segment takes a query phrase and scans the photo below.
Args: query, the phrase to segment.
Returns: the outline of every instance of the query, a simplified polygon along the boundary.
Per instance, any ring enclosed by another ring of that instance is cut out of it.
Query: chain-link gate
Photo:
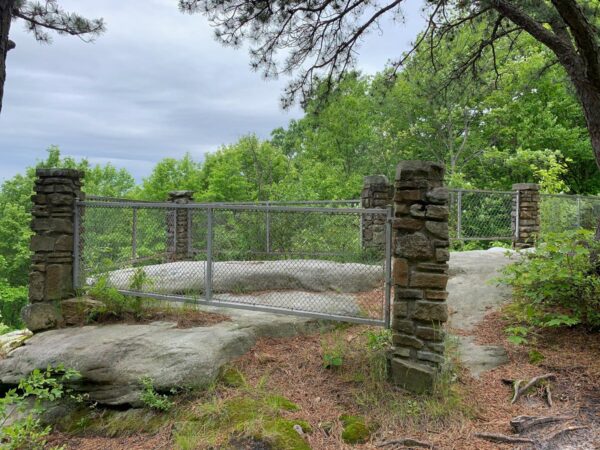
[[[77,203],[76,212],[76,258],[74,279],[77,288],[89,287],[101,281],[125,294],[161,300],[246,309],[387,326],[389,322],[391,279],[391,209],[362,209],[342,203],[321,207],[233,204],[185,204],[88,200]],[[379,217],[385,225],[381,246],[369,248],[362,240],[362,228],[365,218]]]

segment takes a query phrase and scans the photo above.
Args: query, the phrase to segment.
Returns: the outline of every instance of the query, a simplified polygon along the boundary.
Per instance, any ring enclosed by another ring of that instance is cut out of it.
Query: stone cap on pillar
[[[194,191],[190,190],[176,190],[168,192],[168,201],[178,203],[187,203],[193,201]]]
[[[533,190],[538,191],[540,188],[539,184],[533,183],[518,183],[512,185],[512,190],[518,191],[527,190]]]
[[[396,174],[396,181],[411,179],[425,179],[438,181],[442,181],[444,176],[444,165],[440,163],[432,161],[414,160],[406,160],[400,162],[397,167]]]
[[[365,176],[363,179],[363,186],[380,185],[388,185],[389,183],[387,176],[383,175],[371,175],[369,176]]]
[[[84,172],[76,169],[54,168],[37,168],[36,171],[36,177],[41,178],[84,178]]]

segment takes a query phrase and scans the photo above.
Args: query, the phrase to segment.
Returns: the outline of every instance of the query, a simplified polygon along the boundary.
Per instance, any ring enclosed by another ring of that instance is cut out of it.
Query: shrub
[[[2,449],[13,450],[41,450],[46,448],[46,438],[51,429],[42,425],[39,416],[43,411],[43,402],[52,402],[66,398],[82,402],[83,398],[72,393],[72,390],[64,386],[65,382],[81,377],[79,373],[72,369],[66,369],[61,365],[54,367],[48,367],[45,371],[36,369],[26,378],[21,380],[17,388],[9,390],[0,400],[0,445]],[[26,402],[26,398],[34,398],[33,408]],[[8,425],[9,419],[13,419],[19,413],[23,414],[22,418],[17,418]]]
[[[152,379],[148,377],[143,377],[140,381],[144,389],[140,397],[143,403],[150,408],[155,409],[161,411],[167,411],[171,409],[174,405],[165,394],[160,394],[155,390]]]
[[[27,304],[28,298],[28,291],[27,286],[11,286],[3,280],[0,280],[0,315],[2,318],[2,322],[13,328],[21,328],[23,324],[20,317],[20,310]]]
[[[592,232],[580,230],[554,234],[549,234],[537,243],[536,251],[524,253],[521,260],[504,268],[501,281],[512,286],[516,302],[511,309],[515,318],[526,325],[543,328],[548,327],[570,326],[580,324],[592,329],[600,329],[600,280],[592,263],[591,254],[600,250],[600,244],[594,240]],[[513,335],[523,337],[523,328],[513,327],[517,332]]]

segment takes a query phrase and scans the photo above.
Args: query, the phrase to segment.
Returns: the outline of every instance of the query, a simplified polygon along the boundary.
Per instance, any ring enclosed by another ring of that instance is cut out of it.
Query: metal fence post
[[[516,192],[516,201],[515,222],[515,238],[518,240],[520,236],[520,192],[518,189]]]
[[[191,209],[187,209],[187,227],[186,231],[187,249],[187,256],[188,258],[192,257],[193,252],[192,235],[192,211]]]
[[[74,214],[73,247],[73,265],[72,269],[73,273],[73,286],[74,290],[80,289],[80,241],[81,237],[80,228],[80,207],[78,199],[76,197],[75,201]]]
[[[384,292],[385,290],[384,307],[384,326],[389,329],[391,325],[390,315],[391,301],[391,288],[392,284],[391,269],[391,262],[393,242],[392,230],[393,210],[393,206],[388,206],[385,228],[385,285]]]
[[[133,260],[137,259],[137,208],[133,206],[132,211],[132,216],[133,214],[132,221],[132,258]]]
[[[462,231],[462,190],[458,190],[457,203],[457,239],[460,240]]]
[[[579,228],[581,227],[581,196],[579,195],[578,194],[576,198],[577,204],[577,218],[576,227]]]
[[[207,301],[212,300],[212,288],[213,276],[212,272],[213,266],[213,210],[210,206],[207,209],[207,237],[205,277],[205,297]]]
[[[266,252],[268,255],[271,251],[270,230],[270,211],[271,210],[267,209],[266,214],[265,221],[266,221],[265,225],[266,229]],[[270,206],[270,202],[267,201],[266,204],[267,208],[271,207]]]

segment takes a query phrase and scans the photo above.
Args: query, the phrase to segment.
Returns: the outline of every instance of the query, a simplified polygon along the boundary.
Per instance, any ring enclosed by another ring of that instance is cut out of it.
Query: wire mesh
[[[561,194],[542,194],[540,199],[541,233],[560,232],[580,228],[591,230],[595,230],[600,219],[600,197],[567,195]]]
[[[361,223],[363,214],[378,214],[387,220],[387,210],[366,210],[341,206],[320,208],[257,205],[189,205],[95,202],[79,203],[80,229],[80,285],[90,286],[102,279],[109,285],[129,294],[220,306],[228,306],[382,324],[386,316],[385,299],[386,259],[381,248],[366,248],[361,240]]]
[[[511,217],[514,196],[514,192],[494,191],[460,190],[450,190],[449,201],[449,226],[450,238],[454,240],[508,240],[512,238]]]

